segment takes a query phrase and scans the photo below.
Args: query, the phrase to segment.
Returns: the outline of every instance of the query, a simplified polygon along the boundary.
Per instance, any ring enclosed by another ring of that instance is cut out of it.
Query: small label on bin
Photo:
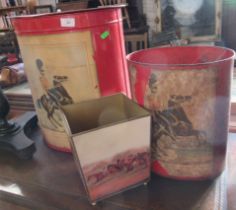
[[[60,22],[61,27],[75,27],[75,18],[62,18],[61,17]]]

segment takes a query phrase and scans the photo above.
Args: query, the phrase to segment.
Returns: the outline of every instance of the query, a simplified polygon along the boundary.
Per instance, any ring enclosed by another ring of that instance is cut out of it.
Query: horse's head
[[[192,98],[192,96],[188,96],[176,95],[171,95],[169,100],[168,103],[168,107],[171,108],[169,107],[179,106],[183,103],[191,100]]]
[[[54,76],[53,78],[55,82],[61,83],[67,80],[69,78],[66,76]]]

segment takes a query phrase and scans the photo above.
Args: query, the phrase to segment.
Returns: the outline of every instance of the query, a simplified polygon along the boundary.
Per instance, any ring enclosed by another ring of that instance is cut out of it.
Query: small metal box
[[[148,181],[150,176],[150,116],[149,112],[142,108],[122,94],[119,94],[111,96],[64,106],[62,107],[63,119],[66,130],[71,139],[71,145],[73,150],[73,154],[91,203],[95,203],[97,201],[129,188]]]

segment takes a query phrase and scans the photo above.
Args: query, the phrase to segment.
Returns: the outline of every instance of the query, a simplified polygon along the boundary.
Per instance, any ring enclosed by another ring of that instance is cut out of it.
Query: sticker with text
[[[75,18],[71,18],[67,17],[69,18],[61,18],[60,21],[61,27],[75,27]]]

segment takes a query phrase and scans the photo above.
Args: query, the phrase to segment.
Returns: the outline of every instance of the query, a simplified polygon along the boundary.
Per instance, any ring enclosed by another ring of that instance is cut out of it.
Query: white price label
[[[75,18],[61,18],[60,21],[61,27],[75,27]]]

